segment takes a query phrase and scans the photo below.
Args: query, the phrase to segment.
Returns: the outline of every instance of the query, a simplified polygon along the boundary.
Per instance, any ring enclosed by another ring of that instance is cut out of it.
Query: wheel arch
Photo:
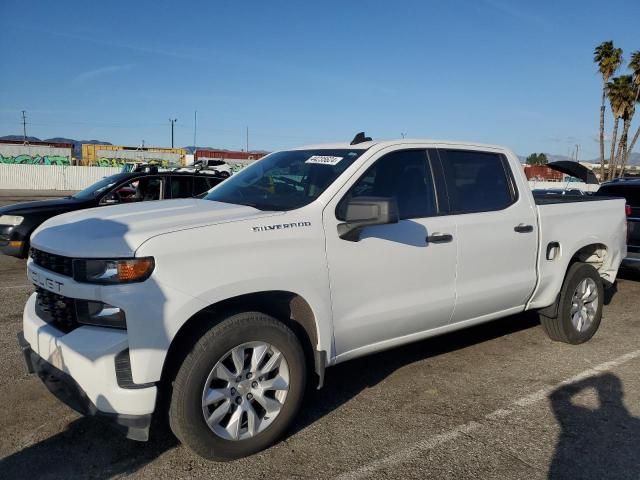
[[[300,295],[291,291],[273,290],[256,292],[238,295],[212,304],[203,308],[191,316],[180,328],[173,338],[168,350],[163,366],[161,378],[163,383],[170,383],[191,346],[209,329],[229,316],[241,312],[257,311],[271,316],[284,323],[294,331],[302,346],[310,373],[316,373],[318,389],[322,386],[324,378],[324,370],[326,366],[326,352],[317,350],[319,343],[319,332],[316,315],[308,301]]]
[[[602,243],[596,242],[584,246],[576,250],[575,252],[571,257],[565,271],[565,278],[568,271],[572,264],[578,262],[586,263],[592,265],[602,275],[602,271],[608,251],[608,249],[606,245]]]
[[[605,244],[599,242],[595,242],[583,246],[577,249],[569,259],[566,265],[560,286],[561,289],[566,280],[568,272],[573,265],[578,262],[592,265],[598,272],[603,281],[608,283],[603,273],[606,257],[609,250]],[[553,317],[557,316],[560,298],[560,292],[559,290],[552,304],[538,310],[539,313],[547,317]]]

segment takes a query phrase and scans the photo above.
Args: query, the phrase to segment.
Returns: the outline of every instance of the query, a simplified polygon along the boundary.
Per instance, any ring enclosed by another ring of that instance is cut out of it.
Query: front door
[[[332,299],[336,355],[352,356],[392,344],[396,340],[447,325],[450,321],[455,301],[456,235],[455,221],[449,216],[438,216],[439,208],[429,159],[425,149],[392,150],[387,149],[371,159],[326,207],[323,215]],[[361,233],[359,241],[347,241],[338,237],[337,226],[341,223],[342,209],[347,198],[359,196],[394,197],[399,205],[400,223],[365,228]]]

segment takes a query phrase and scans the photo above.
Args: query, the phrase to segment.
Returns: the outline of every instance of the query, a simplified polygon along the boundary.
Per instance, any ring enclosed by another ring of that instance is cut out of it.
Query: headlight
[[[155,265],[153,257],[143,257],[145,258],[125,259],[77,259],[73,261],[73,276],[76,281],[85,283],[108,284],[116,284],[140,282],[145,280],[150,276],[154,269]]]
[[[126,329],[126,321],[125,312],[121,309],[105,303],[96,301],[76,300],[75,304],[77,319],[79,323],[86,325],[106,327]]]
[[[6,215],[0,215],[0,225],[4,225],[15,226],[20,225],[24,219],[22,216]]]

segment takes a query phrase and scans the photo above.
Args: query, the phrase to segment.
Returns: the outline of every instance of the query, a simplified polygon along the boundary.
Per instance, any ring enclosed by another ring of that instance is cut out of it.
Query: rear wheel
[[[170,409],[170,425],[177,437],[188,447],[203,457],[214,460],[229,460],[249,455],[268,447],[278,439],[293,419],[301,403],[306,381],[305,357],[297,337],[286,325],[267,315],[251,312],[231,316],[205,333],[196,343],[179,369],[174,383]]]
[[[603,284],[597,270],[591,265],[583,263],[574,263],[570,267],[565,278],[559,299],[557,314],[554,318],[540,314],[541,323],[548,336],[553,340],[573,344],[581,344],[591,339],[598,329],[601,321],[604,296]]]

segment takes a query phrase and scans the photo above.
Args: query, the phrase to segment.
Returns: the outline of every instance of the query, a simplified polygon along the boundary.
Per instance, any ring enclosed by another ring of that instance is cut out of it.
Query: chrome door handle
[[[533,226],[522,223],[514,227],[514,231],[520,233],[529,233],[533,231]]]
[[[429,243],[448,243],[452,241],[454,237],[450,234],[446,233],[439,233],[437,232],[433,234],[426,237],[426,242]]]

